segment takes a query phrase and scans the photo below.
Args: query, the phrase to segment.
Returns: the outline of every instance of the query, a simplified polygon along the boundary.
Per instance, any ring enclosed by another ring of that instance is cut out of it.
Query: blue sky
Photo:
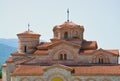
[[[37,33],[38,33],[42,34],[41,39],[48,41],[49,41],[49,39],[53,37],[53,35],[52,28],[56,25],[61,24],[66,21],[66,12],[68,7],[70,10],[70,21],[71,21],[77,24],[84,25],[85,30],[84,34],[84,38],[87,40],[96,40],[98,43],[99,48],[112,49],[120,49],[120,42],[119,44],[120,38],[120,0],[0,0],[0,38],[17,38],[16,34],[24,31],[27,30],[27,24],[30,23],[31,25],[30,29]]]

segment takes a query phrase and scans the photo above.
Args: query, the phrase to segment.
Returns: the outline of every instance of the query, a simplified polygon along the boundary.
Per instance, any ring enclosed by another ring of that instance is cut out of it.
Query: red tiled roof
[[[75,70],[75,75],[87,75],[88,74],[93,75],[91,74],[96,75],[102,75],[100,74],[104,75],[104,74],[108,75],[106,74],[111,75],[119,74],[120,76],[120,65],[112,65],[114,66],[110,65],[112,66],[108,65],[110,66],[83,66],[77,67],[73,67]]]
[[[107,66],[102,65],[100,66],[67,66],[68,69],[68,67],[74,69],[74,71],[73,75],[120,75],[120,65],[105,65]],[[45,68],[51,67],[53,66],[41,66],[27,65],[19,65],[15,70],[12,75],[39,75],[43,74]]]
[[[96,50],[80,50],[80,53],[85,54],[90,54],[94,51]]]
[[[30,65],[31,66],[27,65],[21,65],[17,66],[17,67],[12,74],[13,75],[41,75],[43,73],[43,69],[47,67],[45,66],[38,66],[32,65],[34,66]]]
[[[48,55],[48,50],[37,50],[37,52],[36,50],[34,54],[37,55]]]
[[[119,55],[119,50],[115,49],[117,50],[113,50],[109,49],[111,50],[104,50],[106,51],[114,54]]]
[[[40,44],[37,46],[37,49],[47,49],[48,47],[49,46],[53,44],[50,42],[44,42]]]
[[[76,24],[72,22],[64,22],[64,23],[60,25],[56,25],[53,29],[53,31],[60,28],[70,28],[79,27],[83,30],[81,31],[84,31],[84,27]]]
[[[6,63],[10,63],[14,61],[13,60],[12,57],[9,57],[6,61]]]
[[[2,79],[0,79],[0,81],[2,81]]]
[[[26,54],[22,54],[17,52],[14,52],[10,55],[15,56],[26,56]]]
[[[16,35],[39,35],[40,37],[40,34],[38,34],[32,31],[25,31]]]
[[[97,52],[101,50],[102,51],[111,53],[115,55],[119,55],[119,50],[106,50],[99,48],[101,49],[93,50],[80,50],[80,53],[78,54],[91,54],[95,52]]]
[[[75,26],[78,25],[72,22],[64,22],[64,23],[59,26],[62,27],[71,26]]]
[[[95,49],[93,50],[97,49],[97,42],[95,41],[83,41],[81,49],[88,49],[90,50]]]
[[[24,57],[22,57],[14,59],[11,57],[9,57],[6,61],[6,63],[10,63],[14,62],[21,61],[21,63],[28,61],[34,58]]]
[[[54,68],[58,67],[71,71],[74,69],[72,68],[71,67],[60,64],[54,64],[54,65],[46,67],[44,70],[46,71],[46,70],[56,67]]]
[[[65,44],[73,46],[78,48],[82,47],[78,44],[76,44],[65,40],[62,40],[58,41],[50,45],[49,47],[52,47],[62,43],[66,43]]]

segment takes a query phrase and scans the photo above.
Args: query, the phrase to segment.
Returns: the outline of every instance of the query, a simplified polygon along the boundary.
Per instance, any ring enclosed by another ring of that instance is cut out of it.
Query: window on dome
[[[75,31],[73,33],[73,38],[78,38],[78,33],[79,32]]]
[[[65,32],[64,34],[64,38],[67,39],[68,37],[68,32]]]

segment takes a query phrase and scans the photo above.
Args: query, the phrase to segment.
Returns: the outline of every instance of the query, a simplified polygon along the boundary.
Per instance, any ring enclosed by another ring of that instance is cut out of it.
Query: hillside
[[[6,62],[4,61],[9,57],[11,53],[17,50],[17,48],[9,46],[4,44],[0,44],[0,65],[1,65]]]
[[[0,38],[0,65],[1,65],[6,62],[4,61],[9,57],[11,53],[17,51],[18,41],[17,39],[8,39]],[[40,40],[42,42],[46,42],[44,40]]]
[[[7,46],[15,47],[16,48],[18,44],[18,40],[16,39],[8,39],[0,38],[0,44],[9,45]]]
[[[8,39],[0,38],[0,67],[4,62],[5,64],[5,60],[9,57],[11,53],[16,51],[17,49],[17,44],[18,46],[17,41],[17,39]]]

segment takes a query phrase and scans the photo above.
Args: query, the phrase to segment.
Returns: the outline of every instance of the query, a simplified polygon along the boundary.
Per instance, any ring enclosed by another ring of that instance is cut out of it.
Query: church
[[[53,32],[54,36],[50,40],[50,42],[41,42],[40,39],[40,34],[34,32],[29,29],[26,31],[17,34],[18,40],[18,51],[16,52],[11,53],[11,56],[7,59],[5,64],[2,65],[2,75],[3,73],[2,81],[120,81],[120,66],[118,62],[119,53],[119,49],[111,49],[107,50],[107,49],[98,48],[97,42],[95,41],[89,41],[85,39],[84,38],[84,30],[85,32],[84,26],[76,24],[68,19],[68,20],[61,24],[53,27]]]

